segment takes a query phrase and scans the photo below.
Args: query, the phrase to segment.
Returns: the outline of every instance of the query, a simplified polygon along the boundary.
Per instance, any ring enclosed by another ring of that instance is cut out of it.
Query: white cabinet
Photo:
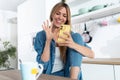
[[[116,80],[120,80],[120,65],[116,65],[114,66],[115,72],[115,78]]]
[[[113,65],[107,65],[93,64],[82,64],[82,68],[83,80],[114,80],[114,76]],[[119,67],[120,67],[120,66],[119,65]],[[119,71],[120,71],[120,70],[119,69]],[[120,79],[120,78],[119,77],[119,79]]]

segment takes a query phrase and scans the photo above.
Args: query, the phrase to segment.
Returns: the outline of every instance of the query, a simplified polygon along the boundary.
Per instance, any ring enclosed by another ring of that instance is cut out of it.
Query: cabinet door
[[[115,76],[116,80],[120,80],[120,65],[115,65]]]
[[[82,64],[82,70],[83,76],[83,80],[114,80],[114,76],[113,65],[107,65],[93,64]]]

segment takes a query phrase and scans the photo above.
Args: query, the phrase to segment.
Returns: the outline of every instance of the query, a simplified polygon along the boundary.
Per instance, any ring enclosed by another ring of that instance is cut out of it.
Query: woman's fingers
[[[64,36],[65,35],[68,37],[62,36],[60,36],[58,37],[64,40],[63,42],[58,42],[59,46],[68,46],[69,47],[73,42],[73,40],[70,33],[66,32],[64,32]]]
[[[49,21],[47,20],[43,22],[42,28],[45,30],[49,28],[50,28],[49,25]]]
[[[45,27],[49,27],[49,21],[47,20],[48,21],[44,22]]]
[[[48,19],[46,23],[47,27],[49,27],[49,23]]]
[[[44,25],[43,24],[42,27],[44,31],[45,29]]]
[[[68,37],[62,36],[60,36],[58,37],[66,41],[68,40]]]
[[[65,43],[59,43],[58,46],[67,46],[67,44]]]

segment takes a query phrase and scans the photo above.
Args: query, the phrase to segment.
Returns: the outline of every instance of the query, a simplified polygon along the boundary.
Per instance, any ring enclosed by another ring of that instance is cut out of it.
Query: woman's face
[[[57,27],[61,27],[61,25],[65,23],[67,19],[67,13],[66,8],[63,7],[61,8],[57,11],[56,12],[53,16],[53,24]]]

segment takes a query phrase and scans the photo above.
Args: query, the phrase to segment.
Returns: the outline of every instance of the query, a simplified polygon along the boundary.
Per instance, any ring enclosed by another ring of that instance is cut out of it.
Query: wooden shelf
[[[99,10],[94,11],[84,14],[78,16],[72,17],[72,24],[79,23],[87,21],[94,19],[96,19],[108,16],[115,14],[120,13],[120,5],[112,5],[114,6],[110,6]]]

